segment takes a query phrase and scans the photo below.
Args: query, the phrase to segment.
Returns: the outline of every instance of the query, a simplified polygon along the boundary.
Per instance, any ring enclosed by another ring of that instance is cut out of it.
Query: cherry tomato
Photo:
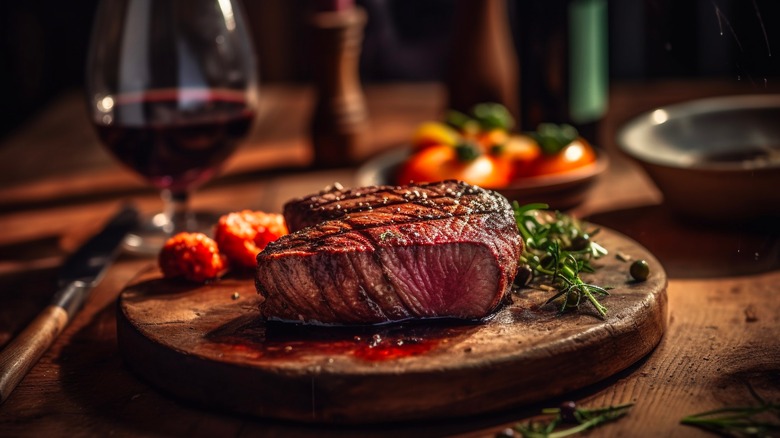
[[[498,150],[498,154],[502,159],[507,161],[511,167],[510,180],[514,180],[523,176],[528,173],[528,167],[538,159],[541,154],[541,150],[536,142],[530,137],[526,135],[511,135],[508,139]]]
[[[515,177],[524,177],[544,175],[566,172],[582,167],[595,162],[596,158],[595,152],[591,145],[584,139],[578,138],[567,145],[559,152],[552,155],[541,154],[526,166],[518,170],[520,173]]]
[[[275,213],[267,213],[260,211],[243,210],[223,215],[215,226],[214,239],[220,250],[227,258],[231,265],[238,268],[256,268],[256,258],[258,254],[269,243],[288,233],[283,215]]]
[[[201,233],[194,233],[182,232],[168,239],[158,255],[158,262],[165,278],[181,277],[194,282],[204,282],[218,278],[226,271],[227,267],[224,257],[220,253],[216,243],[212,239]]]
[[[508,132],[502,129],[491,129],[493,130],[479,132],[476,137],[476,141],[484,148],[482,149],[489,152],[495,148],[502,148],[507,143],[510,138]]]
[[[458,152],[458,148],[463,146],[454,147],[442,145],[427,148],[412,155],[402,166],[398,175],[398,183],[402,184],[440,181],[448,179],[455,179],[488,188],[497,188],[504,187],[509,183],[510,167],[508,162],[480,152],[477,146],[473,144],[473,155]]]

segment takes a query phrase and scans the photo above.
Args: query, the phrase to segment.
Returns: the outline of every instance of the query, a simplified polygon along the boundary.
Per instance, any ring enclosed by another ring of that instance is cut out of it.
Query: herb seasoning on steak
[[[374,186],[346,190],[338,187],[289,202],[283,210],[291,233],[270,244],[258,255],[257,288],[262,297],[261,314],[268,319],[319,324],[369,324],[424,318],[447,318],[477,319],[487,316],[497,309],[509,291],[523,247],[511,207],[504,197],[494,192],[456,181],[404,186]]]

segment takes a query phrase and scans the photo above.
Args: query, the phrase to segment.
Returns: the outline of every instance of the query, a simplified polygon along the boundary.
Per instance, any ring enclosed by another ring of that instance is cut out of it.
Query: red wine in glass
[[[245,100],[243,92],[232,92],[228,90],[155,90],[142,93],[114,96],[111,101],[103,104],[113,106],[111,115],[107,119],[94,121],[100,140],[122,163],[144,177],[159,189],[168,190],[175,194],[190,191],[210,179],[247,133],[254,119],[254,112]]]
[[[215,218],[195,214],[187,208],[189,194],[213,177],[251,127],[257,105],[257,65],[246,21],[238,0],[99,0],[90,42],[85,88],[89,113],[101,142],[122,163],[161,190],[165,212],[154,216],[126,240],[126,247],[134,252],[155,254],[170,235],[180,231],[207,231],[213,226]]]

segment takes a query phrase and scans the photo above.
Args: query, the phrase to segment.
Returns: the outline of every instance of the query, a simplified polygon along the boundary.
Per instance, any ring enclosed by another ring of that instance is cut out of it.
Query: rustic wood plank
[[[629,372],[618,376],[608,384],[591,388],[579,394],[582,406],[603,406],[632,402],[636,405],[625,419],[605,426],[598,431],[598,436],[637,436],[704,437],[713,435],[694,428],[680,425],[679,421],[685,416],[726,407],[758,405],[748,389],[750,385],[766,400],[778,402],[780,396],[780,303],[775,297],[780,279],[780,272],[773,271],[747,279],[736,277],[707,280],[671,280],[669,288],[669,329],[656,350]]]

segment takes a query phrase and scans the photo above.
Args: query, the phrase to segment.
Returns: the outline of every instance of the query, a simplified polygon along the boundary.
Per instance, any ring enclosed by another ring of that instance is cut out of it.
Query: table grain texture
[[[635,402],[629,416],[601,427],[590,436],[617,437],[665,436],[674,437],[710,436],[705,432],[678,424],[684,415],[722,407],[755,403],[749,387],[766,399],[780,402],[780,231],[770,223],[718,228],[678,221],[665,207],[659,192],[641,171],[618,152],[614,143],[616,129],[626,120],[656,106],[704,96],[769,92],[762,87],[714,81],[668,81],[664,82],[612,84],[609,111],[600,128],[600,143],[612,157],[610,169],[600,178],[588,199],[569,213],[623,233],[650,249],[668,271],[669,325],[665,335],[652,354],[608,380],[541,404],[455,421],[438,421],[354,427],[302,424],[247,417],[201,409],[167,397],[134,376],[123,364],[116,346],[116,298],[124,286],[154,260],[123,254],[94,291],[86,306],[0,408],[0,436],[490,436],[517,421],[526,420],[540,409],[571,398],[586,407]],[[123,169],[98,144],[78,91],[61,96],[0,142],[0,347],[5,345],[44,308],[55,289],[57,268],[65,256],[94,231],[123,201],[132,200],[147,214],[162,207],[156,193],[130,172]],[[312,168],[306,128],[314,96],[310,87],[279,84],[263,88],[258,120],[248,140],[229,161],[222,174],[193,195],[193,208],[220,212],[246,208],[278,211],[289,197],[313,192],[332,182],[353,183],[355,166],[324,170]],[[366,89],[372,127],[371,141],[358,155],[362,160],[404,143],[420,122],[441,115],[445,89],[435,83],[368,85]]]

